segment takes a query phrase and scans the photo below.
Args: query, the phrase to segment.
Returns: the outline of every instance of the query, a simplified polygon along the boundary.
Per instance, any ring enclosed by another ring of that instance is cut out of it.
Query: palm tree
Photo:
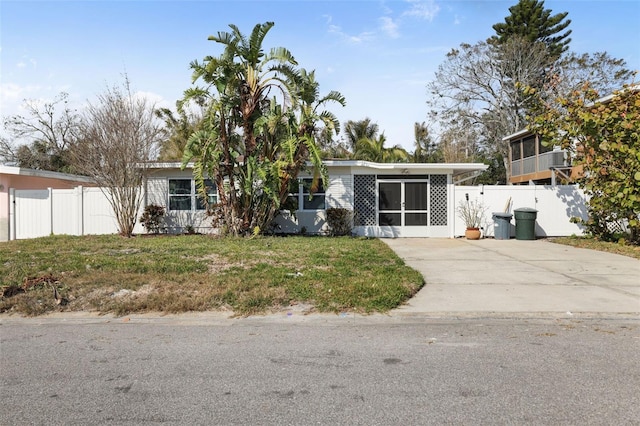
[[[386,137],[383,134],[376,138],[362,138],[356,142],[356,148],[354,154],[354,159],[363,160],[381,163],[389,163],[408,162],[409,158],[409,155],[405,149],[398,145],[396,145],[390,148],[385,148]]]
[[[274,24],[269,22],[255,26],[249,38],[245,37],[236,26],[230,25],[232,33],[221,32],[208,38],[226,46],[219,57],[206,56],[202,63],[195,61],[190,65],[194,71],[194,81],[203,80],[207,87],[186,90],[183,102],[193,99],[205,99],[208,107],[202,128],[194,133],[189,140],[183,163],[195,158],[194,175],[200,189],[204,190],[205,173],[214,178],[217,185],[224,224],[231,234],[244,234],[267,229],[288,193],[289,182],[296,177],[309,159],[326,180],[314,135],[317,122],[322,122],[324,126],[334,131],[339,129],[338,122],[331,113],[319,110],[328,101],[337,101],[344,106],[344,98],[336,91],[320,99],[315,74],[296,69],[297,63],[289,51],[281,47],[272,49],[265,55],[262,45],[265,37]]]
[[[179,108],[177,114],[173,111],[167,108],[161,108],[155,111],[155,115],[165,121],[165,139],[160,145],[160,152],[158,158],[161,161],[181,161],[189,138],[194,132],[200,128],[203,119],[202,112],[190,112],[185,108]]]
[[[344,130],[348,146],[354,153],[356,149],[356,143],[361,139],[369,138],[370,139],[375,139],[378,135],[379,129],[377,123],[372,123],[370,118],[366,117],[365,119],[357,121],[350,120],[345,123]]]
[[[416,122],[414,125],[414,138],[415,136],[414,145],[415,147],[412,160],[417,163],[430,163],[442,161],[442,155],[441,151],[431,137],[428,126],[424,122],[420,123]]]
[[[316,138],[319,130],[329,135],[338,134],[340,130],[340,124],[337,118],[332,112],[322,109],[329,103],[335,102],[342,106],[346,106],[346,101],[343,95],[336,91],[331,91],[325,96],[320,97],[319,84],[315,78],[315,71],[308,72],[303,69],[298,73],[296,94],[294,98],[294,104],[299,114],[299,121],[297,134],[298,140],[294,149],[285,150],[290,167],[281,186],[280,198],[282,203],[286,199],[290,180],[296,177],[308,159],[313,165],[316,173],[316,178],[322,177],[326,187],[326,172],[322,160],[322,153],[318,142]],[[318,129],[318,125],[323,126]]]

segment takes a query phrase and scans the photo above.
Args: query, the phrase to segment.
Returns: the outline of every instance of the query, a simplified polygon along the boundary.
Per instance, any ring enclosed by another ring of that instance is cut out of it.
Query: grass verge
[[[569,245],[575,247],[583,248],[623,255],[638,259],[640,259],[640,246],[610,242],[606,242],[587,237],[577,237],[574,236],[570,237],[564,237],[552,238],[551,241],[561,244]]]
[[[420,274],[407,266],[387,245],[376,239],[312,237],[263,237],[251,239],[218,238],[196,235],[123,238],[115,235],[78,237],[58,236],[0,243],[0,283],[3,293],[0,299],[0,311],[32,316],[58,311],[94,311],[119,315],[147,312],[177,313],[190,311],[229,310],[238,315],[262,314],[298,306],[310,306],[315,312],[384,312],[400,305],[414,294],[424,283]]]

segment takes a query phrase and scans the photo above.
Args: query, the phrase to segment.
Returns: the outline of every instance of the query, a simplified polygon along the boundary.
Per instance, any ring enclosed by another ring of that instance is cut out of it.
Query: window
[[[299,210],[299,183],[297,179],[296,179],[289,182],[288,196],[283,205],[280,206],[281,210],[287,210],[292,213]]]
[[[523,140],[523,158],[525,158],[532,157],[536,155],[536,140],[535,136],[531,136],[524,139]]]
[[[217,204],[218,200],[217,188],[214,182],[209,179],[205,179],[204,183],[206,189],[207,199],[209,206]],[[197,207],[198,210],[204,210],[206,207],[205,202],[198,192],[196,199]]]
[[[549,144],[550,145],[544,145],[542,139],[543,138],[539,138],[539,144],[538,148],[539,150],[539,154],[540,154],[552,151],[553,149],[553,145]]]
[[[300,180],[301,185],[302,205],[303,206],[302,210],[325,210],[325,190],[322,184],[322,180],[319,179],[314,182],[314,180],[310,178],[305,178]]]
[[[281,210],[288,210],[291,212],[302,210],[325,210],[325,190],[320,179],[315,184],[312,178],[303,178],[292,182],[291,181],[289,188],[289,194],[285,203],[281,206]]]
[[[169,210],[178,211],[184,211],[205,210],[205,203],[197,193],[195,181],[192,179],[169,179]],[[208,201],[210,205],[217,203],[217,192],[216,185],[209,179],[205,179],[205,185],[208,197]]]
[[[511,146],[512,152],[512,161],[520,160],[521,158],[521,141],[519,140],[515,142],[512,142]]]
[[[192,180],[188,179],[169,179],[169,210],[192,210],[191,204],[192,192]]]

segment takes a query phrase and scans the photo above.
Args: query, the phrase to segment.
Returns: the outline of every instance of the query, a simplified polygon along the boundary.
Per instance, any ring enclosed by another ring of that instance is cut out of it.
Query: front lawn
[[[557,237],[550,240],[556,243],[568,245],[576,247],[601,251],[618,254],[638,259],[640,259],[640,246],[636,245],[602,241],[589,237]]]
[[[226,310],[239,315],[257,314],[304,307],[317,312],[384,312],[400,305],[414,294],[424,284],[421,275],[404,264],[387,245],[376,239],[313,237],[262,237],[250,239],[216,238],[199,235],[169,236],[140,236],[128,239],[113,235],[80,237],[58,236],[0,243],[0,285],[4,294],[0,298],[0,311],[30,315],[61,311],[93,311],[121,315],[129,313],[154,312],[176,313],[191,311]],[[59,298],[54,298],[54,287]]]

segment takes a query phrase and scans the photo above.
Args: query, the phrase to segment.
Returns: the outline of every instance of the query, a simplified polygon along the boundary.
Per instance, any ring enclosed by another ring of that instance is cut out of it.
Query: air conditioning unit
[[[551,153],[551,160],[550,158],[551,163],[548,167],[562,167],[567,166],[565,159],[565,152],[563,151],[554,151],[552,152]]]

